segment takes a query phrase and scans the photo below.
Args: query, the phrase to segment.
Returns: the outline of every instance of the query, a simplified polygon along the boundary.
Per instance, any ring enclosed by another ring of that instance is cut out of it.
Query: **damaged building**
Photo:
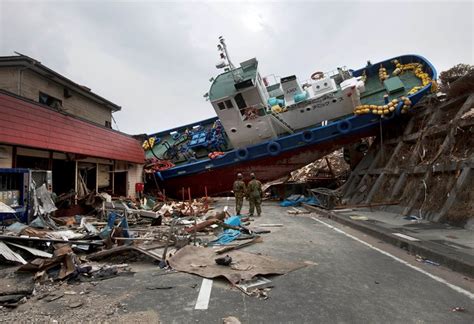
[[[4,172],[9,168],[49,171],[42,174],[51,190],[59,196],[68,194],[76,201],[90,192],[106,192],[112,195],[134,197],[136,184],[142,182],[142,174],[144,155],[140,143],[132,137],[112,129],[113,113],[121,110],[120,106],[98,95],[85,86],[81,85],[50,69],[36,60],[24,55],[0,57],[0,140],[0,168],[4,168]],[[4,201],[10,195],[19,195],[18,176],[1,173],[0,190]]]

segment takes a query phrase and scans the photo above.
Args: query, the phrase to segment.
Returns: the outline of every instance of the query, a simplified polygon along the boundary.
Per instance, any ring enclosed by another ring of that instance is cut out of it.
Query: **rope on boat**
[[[431,92],[436,92],[438,87],[436,81],[431,79],[427,72],[423,72],[423,65],[420,63],[415,63],[401,64],[397,59],[392,61],[396,68],[392,73],[394,77],[406,71],[413,71],[416,77],[420,79],[422,83],[422,86],[416,86],[408,91],[408,95],[414,94],[431,83]],[[387,115],[395,111],[397,106],[400,102],[404,102],[400,112],[404,114],[408,112],[412,106],[412,103],[408,97],[402,97],[399,99],[394,99],[390,102],[384,105],[360,105],[354,108],[354,114],[359,115],[370,113],[380,115]],[[381,65],[379,69],[379,78],[381,82],[389,78],[386,68]],[[363,76],[366,78],[365,70]]]

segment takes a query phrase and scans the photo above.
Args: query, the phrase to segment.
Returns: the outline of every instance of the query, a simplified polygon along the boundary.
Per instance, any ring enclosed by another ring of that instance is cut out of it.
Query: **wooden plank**
[[[242,243],[237,245],[229,246],[219,249],[215,251],[216,254],[220,254],[233,250],[238,249],[257,243],[263,242],[263,239],[259,236],[257,236],[250,241]]]

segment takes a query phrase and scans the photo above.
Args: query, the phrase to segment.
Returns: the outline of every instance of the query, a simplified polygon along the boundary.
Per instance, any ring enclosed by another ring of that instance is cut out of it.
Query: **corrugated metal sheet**
[[[62,114],[42,106],[4,93],[0,93],[0,142],[4,143],[78,154],[89,156],[140,163],[144,162],[144,153],[139,142],[133,138],[125,134],[103,128],[67,115]]]
[[[36,256],[47,258],[52,258],[53,254],[40,250],[34,248],[21,245],[10,242],[6,242],[7,244],[23,249]]]
[[[10,249],[6,244],[1,241],[0,242],[0,254],[7,260],[24,264],[28,263],[22,258],[22,256],[15,252]]]

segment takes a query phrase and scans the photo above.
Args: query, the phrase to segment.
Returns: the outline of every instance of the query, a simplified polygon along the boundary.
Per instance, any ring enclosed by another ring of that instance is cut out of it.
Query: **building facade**
[[[12,56],[0,57],[0,88],[18,96],[32,100],[51,107],[59,111],[66,112],[71,115],[76,116],[105,127],[111,128],[112,117],[112,113],[121,110],[121,107],[94,93],[87,87],[76,83],[43,65],[39,62],[27,56],[19,55],[21,56]]]
[[[144,160],[144,154],[140,142],[131,136],[111,129],[112,113],[118,111],[120,107],[42,65],[33,59],[23,56],[16,57],[0,57],[0,168],[24,168],[40,170],[51,170],[53,175],[53,191],[58,195],[74,191],[78,198],[92,191],[105,192],[117,196],[135,197],[135,184],[143,181],[142,173]]]

